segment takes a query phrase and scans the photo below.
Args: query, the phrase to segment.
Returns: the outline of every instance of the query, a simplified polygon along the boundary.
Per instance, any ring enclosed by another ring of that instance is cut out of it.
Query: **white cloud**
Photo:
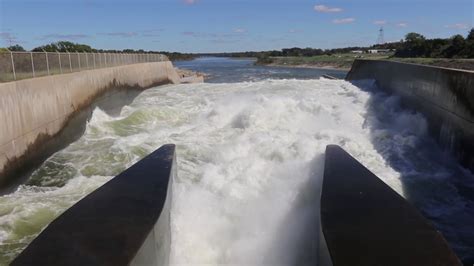
[[[198,0],[183,0],[184,3],[188,5],[192,5],[198,2],[196,1]]]
[[[198,33],[191,31],[187,31],[185,32],[181,32],[181,34],[187,36],[191,36],[195,37],[199,34]]]
[[[377,20],[373,22],[375,25],[384,25],[388,22],[385,20]]]
[[[5,44],[9,46],[10,45],[22,43],[24,44],[29,42],[23,40],[19,40],[14,34],[10,32],[4,31],[5,32],[0,32],[0,40],[2,40],[6,43]],[[7,29],[5,30],[10,30],[8,29]]]
[[[408,24],[404,22],[400,22],[402,23],[397,23],[396,26],[399,27],[408,27]]]
[[[189,31],[181,32],[181,35],[189,37],[205,39],[212,40],[225,39],[238,38],[236,37],[241,38],[247,31],[244,29],[236,28],[238,29],[234,29],[232,32],[218,33],[213,33],[201,32]]]
[[[15,40],[17,39],[12,33],[8,32],[0,32],[0,38],[6,40]]]
[[[325,5],[315,5],[314,8],[315,11],[323,13],[333,13],[342,12],[343,10],[342,8],[334,7],[329,7]]]
[[[55,39],[74,40],[82,39],[91,37],[91,36],[84,34],[46,34],[48,35],[43,35],[38,38],[40,40]]]
[[[355,22],[355,18],[343,18],[341,19],[334,19],[332,22],[335,24],[349,24]]]
[[[146,37],[160,37],[162,31],[163,33],[164,29],[160,28],[156,29],[152,29],[144,30],[140,31],[141,36]]]
[[[464,30],[469,28],[469,25],[462,23],[457,23],[455,24],[447,25],[444,27],[454,29]]]
[[[125,38],[137,36],[139,34],[136,32],[110,32],[106,33],[101,33],[101,35],[104,35],[118,37],[123,37]]]
[[[292,33],[299,33],[304,32],[302,30],[298,29],[291,29],[287,32]]]

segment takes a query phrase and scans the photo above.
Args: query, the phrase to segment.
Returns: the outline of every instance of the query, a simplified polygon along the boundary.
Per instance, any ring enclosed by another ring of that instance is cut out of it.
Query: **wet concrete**
[[[70,121],[75,114],[88,107],[98,96],[102,95],[112,88],[145,88],[168,83],[180,83],[179,77],[170,61],[163,62],[145,63],[83,71],[73,73],[34,78],[0,84],[0,120],[3,124],[0,128],[0,188],[12,182],[12,177],[16,176],[31,164],[35,164],[36,159],[45,149],[44,145],[48,142],[54,142],[54,139]]]
[[[401,265],[425,266],[442,265],[461,265],[460,261],[453,252],[444,238],[414,207],[340,147],[335,145],[329,145],[326,149],[325,168],[321,199],[321,218],[322,228],[329,252],[334,266],[343,265],[359,265],[363,266],[378,265],[396,266]]]
[[[418,111],[424,114],[428,121],[430,131],[434,137],[443,148],[457,158],[462,165],[474,172],[474,72],[470,71],[444,68],[379,60],[361,60],[357,59],[345,79],[351,81],[371,79],[376,81],[377,86],[381,89],[400,96],[405,107]]]
[[[16,165],[10,166],[12,170],[7,167],[4,173],[4,186],[0,191],[1,195],[7,194],[13,192],[20,184],[24,183],[34,170],[38,168],[46,159],[56,152],[66,147],[81,137],[86,129],[86,122],[90,119],[95,108],[99,108],[111,116],[116,116],[120,114],[122,107],[131,103],[144,90],[137,87],[115,87],[105,91],[100,95],[89,105],[82,109],[72,114],[64,127],[58,133],[53,136],[45,136],[40,145],[36,145],[33,152],[25,154],[22,159],[18,161]]]
[[[124,265],[168,265],[171,238],[170,233],[170,220],[171,184],[176,171],[175,160],[175,145],[170,144],[161,147],[84,198],[67,210],[52,222],[10,265],[111,265],[115,266]]]

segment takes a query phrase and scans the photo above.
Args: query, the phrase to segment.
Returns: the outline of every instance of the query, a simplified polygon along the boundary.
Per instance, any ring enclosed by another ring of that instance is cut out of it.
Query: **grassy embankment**
[[[385,60],[391,60],[400,62],[421,64],[444,67],[470,70],[474,70],[474,59],[455,59],[433,58],[399,58],[395,57],[391,54],[335,54],[331,55],[324,55],[308,57],[275,57],[267,58],[264,60],[257,60],[256,64],[261,65],[292,67],[299,67],[330,68],[346,70],[350,69],[354,60],[358,58],[362,59]]]
[[[398,58],[394,57],[389,59],[390,60],[407,63],[421,64],[450,68],[461,69],[474,71],[474,59],[459,59],[437,58]]]
[[[347,54],[335,54],[331,55],[323,55],[307,57],[302,56],[296,57],[274,57],[268,58],[264,61],[259,59],[255,64],[264,65],[276,66],[295,67],[305,67],[326,68],[343,69],[347,70],[351,68],[353,61],[357,58],[383,59],[387,59],[389,57],[385,55],[379,55],[369,54],[365,55]]]

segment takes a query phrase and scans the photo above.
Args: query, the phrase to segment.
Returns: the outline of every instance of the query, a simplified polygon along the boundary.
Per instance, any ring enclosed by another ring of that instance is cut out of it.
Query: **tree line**
[[[194,58],[197,56],[189,53],[168,52],[164,51],[148,51],[141,49],[136,50],[134,49],[125,49],[121,50],[111,49],[96,49],[88,45],[84,44],[75,43],[68,41],[59,41],[37,47],[31,50],[33,52],[64,52],[97,53],[137,53],[162,54],[166,55],[169,59],[173,61],[180,60],[189,60]],[[18,52],[22,52],[26,51],[22,46],[18,45],[14,45],[6,48],[0,48],[0,52],[11,51]]]
[[[353,50],[366,49],[368,48],[364,47],[352,47],[329,49],[324,50],[317,48],[304,48],[294,47],[292,48],[285,48],[281,50],[259,51],[257,52],[253,51],[241,52],[219,53],[214,53],[198,54],[201,56],[209,56],[232,57],[239,57],[241,58],[252,57],[306,57],[324,55],[329,55],[339,53],[347,53]]]
[[[78,52],[121,53],[158,53],[167,55],[172,60],[188,60],[200,56],[243,57],[255,57],[263,61],[271,57],[306,57],[347,53],[356,50],[368,52],[367,51],[373,49],[389,49],[395,51],[394,57],[417,57],[440,58],[474,58],[474,28],[469,31],[466,37],[459,35],[455,35],[450,38],[440,38],[428,39],[418,33],[408,33],[402,41],[373,45],[369,47],[350,47],[330,49],[309,48],[301,48],[295,47],[278,50],[264,51],[254,51],[227,53],[202,53],[198,54],[158,51],[146,51],[142,49],[136,50],[132,49],[112,50],[97,49],[85,44],[74,43],[69,41],[61,41],[48,44],[34,48],[32,51],[37,52]],[[14,45],[7,48],[11,51],[25,51],[25,49],[19,45]]]
[[[397,48],[394,56],[399,57],[418,57],[441,58],[474,58],[474,27],[465,37],[461,35],[456,35],[448,39],[434,38],[436,39],[426,39],[423,35],[416,33],[411,33],[407,34],[403,42],[400,43],[398,48]]]
[[[474,58],[474,27],[465,37],[461,35],[455,35],[450,38],[441,38],[427,39],[422,35],[414,32],[406,34],[405,38],[400,41],[374,45],[367,47],[350,47],[330,49],[308,48],[299,48],[297,47],[278,50],[255,52],[244,52],[230,53],[208,54],[207,55],[234,57],[258,57],[262,63],[270,57],[305,57],[346,53],[356,50],[366,52],[373,49],[386,49],[395,51],[393,56],[398,57],[417,57],[440,58]]]

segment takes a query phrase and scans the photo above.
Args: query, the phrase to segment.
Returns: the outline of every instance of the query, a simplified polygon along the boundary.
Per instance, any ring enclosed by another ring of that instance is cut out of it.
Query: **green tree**
[[[257,61],[254,63],[257,65],[264,65],[273,63],[273,59],[267,54],[265,53],[261,53],[261,54],[257,56]]]
[[[426,55],[424,56],[431,57],[435,57],[433,58],[440,57],[444,57],[443,52],[450,44],[452,42],[448,39],[437,38],[433,39],[430,39],[426,40],[425,45],[426,49]]]
[[[422,35],[418,33],[412,32],[407,34],[406,33],[405,40],[406,42],[411,43],[418,43],[423,42],[427,39]]]
[[[461,55],[461,51],[465,50],[466,46],[466,42],[463,36],[458,34],[458,35],[453,36],[450,40],[450,45],[442,52],[443,56],[448,58],[457,57]]]
[[[94,52],[95,50],[88,45],[75,43],[67,41],[61,41],[53,43],[34,48],[33,51],[42,52],[40,51],[53,52]]]
[[[135,53],[137,52],[133,49],[124,49],[123,52],[126,53]]]
[[[465,47],[461,53],[462,56],[465,57],[470,58],[474,58],[474,28],[472,28],[468,34],[465,40]]]
[[[474,41],[474,28],[472,28],[468,34],[467,38],[465,39],[468,41]]]
[[[10,46],[9,45],[8,50],[13,51],[22,52],[26,51],[23,47],[17,44],[15,45]]]
[[[412,32],[405,35],[405,41],[402,48],[397,50],[395,54],[395,56],[402,57],[419,57],[430,56],[431,52],[426,41],[426,38],[422,35],[418,33]]]

